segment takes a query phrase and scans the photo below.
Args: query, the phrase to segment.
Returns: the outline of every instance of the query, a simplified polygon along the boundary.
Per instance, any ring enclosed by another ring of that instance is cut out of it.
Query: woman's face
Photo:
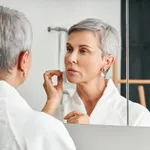
[[[100,77],[101,73],[101,70],[103,66],[102,54],[102,50],[99,47],[98,39],[96,35],[94,32],[86,30],[84,31],[78,31],[74,32],[69,35],[66,47],[67,51],[66,50],[65,60],[66,76],[68,81],[72,83],[76,83],[77,84],[83,82],[87,82],[93,79],[93,78]]]

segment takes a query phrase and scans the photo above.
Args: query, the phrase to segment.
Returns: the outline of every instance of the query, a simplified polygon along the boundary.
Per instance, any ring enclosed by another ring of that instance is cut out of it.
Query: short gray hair
[[[19,56],[21,52],[26,50],[29,51],[31,50],[32,40],[32,31],[30,22],[27,19],[24,15],[23,13],[19,12],[16,10],[11,9],[1,6],[0,7],[0,72],[4,72],[9,73],[16,64]]]
[[[100,41],[99,41],[101,48],[103,52],[103,56],[108,55],[113,55],[115,57],[117,56],[118,52],[119,51],[121,47],[120,46],[120,38],[117,30],[113,27],[106,23],[105,23],[99,19],[90,18],[86,18],[88,19],[83,20],[78,23],[74,25],[69,29],[68,34],[69,35],[73,32],[78,31],[89,30],[94,32],[99,33],[99,37]]]

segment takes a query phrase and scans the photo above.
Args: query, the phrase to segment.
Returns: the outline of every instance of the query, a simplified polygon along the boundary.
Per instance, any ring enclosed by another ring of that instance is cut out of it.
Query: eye
[[[86,51],[88,50],[82,49],[81,48],[80,53],[84,54],[88,52]]]
[[[67,52],[72,52],[74,50],[70,47],[67,47]]]

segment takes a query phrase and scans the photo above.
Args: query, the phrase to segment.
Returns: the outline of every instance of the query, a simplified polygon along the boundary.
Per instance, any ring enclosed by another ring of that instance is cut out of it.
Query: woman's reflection
[[[51,80],[52,75],[58,75],[58,85],[54,87],[52,86],[45,86],[46,91],[48,95],[56,93],[57,97],[54,101],[49,104],[51,107],[45,107],[42,111],[48,112],[49,108],[55,111],[54,116],[59,119],[63,121],[68,123],[79,124],[92,124],[115,125],[127,125],[127,102],[125,98],[121,96],[111,79],[106,79],[105,76],[109,69],[113,63],[117,54],[120,49],[120,39],[117,32],[115,28],[105,23],[98,19],[86,19],[70,27],[68,32],[67,51],[65,56],[65,60],[66,76],[68,81],[72,83],[76,84],[76,91],[72,97],[62,105],[58,107],[58,105],[60,102],[60,94],[62,86],[62,74],[58,71],[49,71],[45,73],[45,77],[47,74]],[[129,101],[130,112],[130,116],[129,120],[131,125],[136,126],[150,126],[150,114],[148,110],[140,105]],[[45,83],[49,81],[45,81]],[[49,88],[50,90],[46,90]]]

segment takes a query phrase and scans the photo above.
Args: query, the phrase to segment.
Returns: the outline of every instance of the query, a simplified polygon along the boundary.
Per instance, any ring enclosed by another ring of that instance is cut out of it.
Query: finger
[[[71,117],[78,115],[76,116],[81,115],[82,115],[82,113],[75,110],[71,112],[67,114],[67,115],[63,118],[67,120],[68,119]]]
[[[66,120],[74,116],[75,116],[75,115],[74,111],[73,111],[69,113],[63,118]]]
[[[76,122],[72,121],[66,123],[70,124],[76,124]]]
[[[63,87],[63,78],[61,74],[60,77],[59,75],[57,79],[57,83],[56,87],[59,92],[61,92]]]
[[[44,80],[45,82],[49,82],[49,80],[52,85],[53,83],[52,82],[52,78],[55,74],[57,76],[61,76],[61,74],[63,73],[58,70],[48,70],[50,71],[46,71],[43,76],[44,76]]]
[[[50,71],[46,71],[45,74],[47,74],[49,77],[50,78],[55,75],[58,76],[62,75],[62,72],[58,70],[48,70]]]
[[[67,120],[67,123],[72,123],[76,124],[78,122],[79,116],[75,116],[70,118]]]
[[[61,73],[60,77],[59,75],[57,79],[58,83],[59,84],[57,85],[61,87],[63,84],[63,75]]]
[[[44,76],[44,86],[47,82],[51,85],[52,85],[52,81],[50,77],[49,79],[49,75],[46,73],[42,76]]]

